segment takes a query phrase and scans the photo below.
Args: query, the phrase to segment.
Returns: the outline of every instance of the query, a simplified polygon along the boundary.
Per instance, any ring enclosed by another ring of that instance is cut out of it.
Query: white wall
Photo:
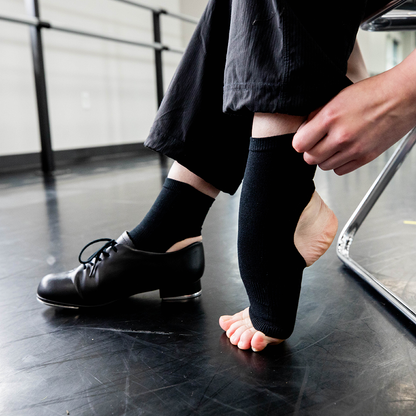
[[[191,16],[197,17],[201,16],[209,0],[180,0],[180,5],[181,13]],[[190,38],[191,37],[195,27],[195,25],[186,22],[182,22],[182,35],[184,43],[188,43]]]
[[[358,40],[370,75],[375,75],[389,69],[397,63],[393,59],[393,40],[397,41],[399,46],[398,51],[398,60],[399,62],[411,53],[416,48],[416,38],[415,33],[411,31],[405,32],[367,32],[359,30]]]
[[[153,50],[104,41],[45,29],[43,34],[52,141],[55,150],[140,142],[145,140],[156,111],[156,84],[154,70],[154,54]],[[0,21],[0,149],[0,155],[38,152],[40,147],[28,26]],[[40,0],[41,18],[53,23],[109,35],[147,42],[153,41],[151,12],[111,0]],[[172,47],[183,47],[182,25],[179,20],[162,15],[162,41]],[[26,15],[24,0],[1,0],[0,13]],[[181,56],[166,52],[164,56],[164,75],[166,88]],[[153,7],[160,7],[175,12],[181,12],[181,0],[140,0]]]

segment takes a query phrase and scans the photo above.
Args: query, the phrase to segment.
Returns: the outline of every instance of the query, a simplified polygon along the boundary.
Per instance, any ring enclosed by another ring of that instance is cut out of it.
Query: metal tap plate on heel
[[[169,301],[167,302],[176,301],[184,301],[188,300],[193,299],[200,296],[202,291],[200,278],[197,281],[180,285],[176,285],[169,288],[160,288],[160,298],[164,301]]]

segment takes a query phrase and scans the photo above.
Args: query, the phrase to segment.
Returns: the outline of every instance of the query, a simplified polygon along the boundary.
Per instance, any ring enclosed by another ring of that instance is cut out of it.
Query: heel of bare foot
[[[256,330],[252,324],[249,314],[249,308],[246,309],[231,316],[227,315],[221,316],[219,322],[220,326],[225,332],[231,343],[239,348],[244,350],[251,349],[256,352],[261,351],[268,345],[277,345],[284,341],[284,340],[269,337],[260,331]]]
[[[167,250],[167,252],[171,252],[178,251],[196,242],[201,242],[202,240],[202,236],[198,236],[196,237],[188,238],[183,240],[176,243]]]
[[[316,191],[315,191],[310,201],[300,216],[294,235],[294,242],[297,249],[305,260],[307,266],[311,266],[316,261],[326,252],[334,240],[338,227],[338,220],[333,212],[324,202]]]

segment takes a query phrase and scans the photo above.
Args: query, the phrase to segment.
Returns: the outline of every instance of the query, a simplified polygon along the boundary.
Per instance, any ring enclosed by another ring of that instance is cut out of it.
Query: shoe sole
[[[37,296],[37,300],[41,303],[48,306],[57,308],[74,309],[82,309],[95,308],[104,307],[109,305],[113,303],[117,301],[113,301],[105,304],[99,305],[94,305],[90,306],[86,305],[85,306],[65,304],[51,301],[43,298],[39,296]]]
[[[169,297],[161,297],[162,301],[169,302],[181,301],[185,301],[193,299],[198,297],[201,296],[202,290],[192,294],[179,296]]]
[[[81,309],[87,309],[104,307],[112,304],[118,301],[118,300],[110,302],[105,304],[87,306],[89,305],[82,306],[65,304],[51,301],[43,298],[37,295],[37,300],[41,303],[50,307],[76,310]],[[192,294],[179,296],[169,297],[165,297],[161,298],[162,301],[167,302],[182,302],[194,299],[201,296],[202,290]]]

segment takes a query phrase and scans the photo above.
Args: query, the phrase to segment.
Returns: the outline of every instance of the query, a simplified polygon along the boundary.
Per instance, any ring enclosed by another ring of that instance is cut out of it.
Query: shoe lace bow
[[[94,274],[98,264],[102,260],[101,256],[108,257],[110,256],[109,249],[113,249],[116,253],[117,251],[116,245],[117,245],[116,240],[107,238],[103,238],[94,240],[87,244],[81,251],[78,258],[79,262],[84,265],[84,271],[89,263],[93,265],[90,271],[89,276],[90,277]],[[94,244],[101,242],[105,242],[103,241],[107,242],[103,246],[94,253],[86,260],[82,260],[82,255],[87,248]]]

